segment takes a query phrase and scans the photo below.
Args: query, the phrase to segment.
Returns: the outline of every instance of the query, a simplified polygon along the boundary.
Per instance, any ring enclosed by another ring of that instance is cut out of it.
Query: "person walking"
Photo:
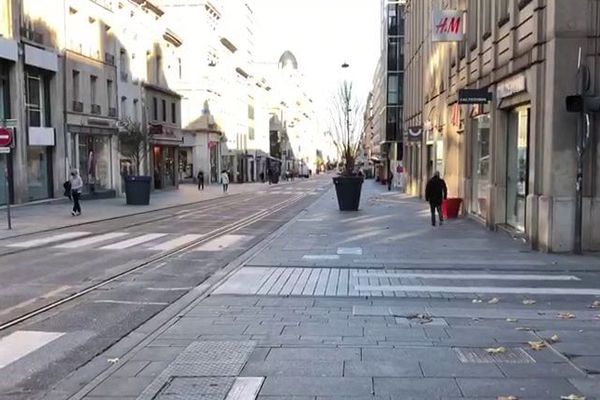
[[[221,174],[221,181],[223,188],[223,193],[227,193],[230,179],[229,181],[229,176],[226,170],[223,170]]]
[[[71,186],[71,193],[73,201],[73,209],[71,213],[73,216],[77,216],[81,215],[80,197],[83,186],[83,182],[81,177],[79,174],[78,170],[74,169],[71,173],[71,177],[69,181]]]
[[[202,170],[201,169],[198,173],[197,177],[198,181],[198,190],[204,190],[204,174]]]
[[[428,182],[426,186],[426,191],[425,196],[426,200],[430,205],[432,224],[432,226],[436,226],[436,218],[435,214],[437,209],[440,225],[444,224],[443,223],[443,219],[441,207],[443,202],[447,197],[447,186],[444,180],[440,178],[440,174],[437,170],[434,175]]]

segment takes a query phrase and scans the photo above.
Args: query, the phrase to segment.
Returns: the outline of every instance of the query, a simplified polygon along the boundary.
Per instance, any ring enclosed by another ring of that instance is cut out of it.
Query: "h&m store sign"
[[[464,40],[465,32],[464,15],[464,11],[460,10],[432,10],[432,42],[459,42]]]

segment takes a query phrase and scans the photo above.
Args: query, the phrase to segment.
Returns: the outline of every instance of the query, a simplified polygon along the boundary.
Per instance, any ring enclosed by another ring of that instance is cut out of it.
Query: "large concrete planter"
[[[361,191],[364,178],[356,176],[339,176],[332,178],[335,186],[338,203],[340,211],[358,211],[360,203]]]
[[[125,180],[126,203],[129,205],[149,205],[150,199],[151,184],[152,178],[149,176],[127,176]]]

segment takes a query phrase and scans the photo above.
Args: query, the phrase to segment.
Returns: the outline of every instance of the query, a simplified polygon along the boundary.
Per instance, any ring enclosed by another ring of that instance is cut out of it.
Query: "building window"
[[[159,55],[156,56],[155,71],[155,83],[160,83],[161,66],[162,62],[162,57]]]
[[[122,120],[126,120],[128,118],[127,105],[127,98],[126,96],[122,96],[121,99],[120,109],[121,113],[121,118]]]
[[[73,101],[77,101],[77,103],[80,99],[80,72],[76,70],[72,70],[72,93]]]
[[[395,105],[399,104],[402,97],[401,82],[402,84],[402,74],[395,73],[393,74],[389,74],[388,79],[388,88],[387,103],[391,105]]]
[[[481,0],[480,6],[480,10],[482,15],[482,28],[483,32],[482,32],[484,40],[491,36],[492,14],[492,9],[493,3],[488,0]]]
[[[113,81],[111,80],[107,80],[107,94],[108,100],[107,98],[107,103],[109,110],[112,108],[113,108]]]
[[[92,105],[94,105],[98,103],[96,101],[97,97],[97,77],[93,75],[91,76],[90,77],[90,101]]]
[[[162,121],[165,122],[167,121],[167,105],[166,100],[163,99],[162,102]]]
[[[388,36],[395,36],[399,34],[399,21],[398,8],[397,4],[388,4],[387,10],[388,16],[387,21],[388,19]]]
[[[404,42],[403,38],[398,37],[394,38],[389,38],[388,43],[388,71],[399,71],[403,69],[404,61],[404,52],[403,48]]]
[[[121,48],[120,51],[119,56],[120,74],[121,80],[125,82],[128,81],[129,74],[128,73],[129,66],[128,65],[127,53],[125,49]]]
[[[250,140],[254,140],[255,138],[255,128],[253,127],[249,127],[248,134],[249,141]]]
[[[179,79],[182,79],[182,59],[180,58],[178,58],[178,71]]]
[[[479,0],[469,0],[468,5],[468,16],[467,35],[469,44],[471,48],[475,48],[477,45],[477,41],[479,36],[478,23],[478,6]]]
[[[153,97],[153,119],[154,121],[158,121],[158,99],[155,97]]]
[[[133,99],[133,120],[134,122],[138,122],[139,118],[138,117],[138,99]]]
[[[176,105],[175,103],[171,103],[171,109],[172,123],[175,124],[177,123],[177,116]]]
[[[40,75],[27,74],[27,96],[26,103],[28,118],[28,126],[33,127],[42,127],[46,126],[47,118],[44,107],[45,103],[45,85],[43,77]]]
[[[496,0],[496,7],[497,5],[496,14],[496,20],[498,20],[498,25],[500,26],[509,21],[510,17],[509,2],[509,0]]]
[[[255,116],[255,112],[254,107],[252,104],[248,104],[248,119],[253,120],[254,120]]]

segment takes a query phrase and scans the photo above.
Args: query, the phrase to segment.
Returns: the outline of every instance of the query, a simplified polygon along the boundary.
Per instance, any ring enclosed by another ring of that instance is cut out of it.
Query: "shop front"
[[[97,195],[101,194],[110,195],[114,193],[115,186],[113,180],[113,151],[114,143],[117,139],[117,129],[101,127],[68,125],[68,129],[70,133],[72,147],[71,151],[74,162],[70,167],[78,169],[84,183],[83,194]]]
[[[490,114],[488,109],[483,109],[479,106],[474,106],[471,115],[470,143],[471,151],[470,173],[471,179],[470,204],[469,209],[472,214],[484,220],[487,220],[490,201],[491,178],[490,157]]]
[[[177,129],[171,128],[156,124],[152,124],[149,128],[151,151],[151,163],[153,170],[153,186],[155,190],[168,190],[178,188],[179,178],[179,153],[180,147],[183,142],[183,136]]]
[[[528,191],[528,183],[529,179],[528,175],[529,165],[528,159],[530,127],[530,111],[529,107],[525,106],[524,107],[514,108],[508,111],[507,154],[506,185],[506,223],[510,226],[520,231],[525,231],[526,207],[526,203]]]

